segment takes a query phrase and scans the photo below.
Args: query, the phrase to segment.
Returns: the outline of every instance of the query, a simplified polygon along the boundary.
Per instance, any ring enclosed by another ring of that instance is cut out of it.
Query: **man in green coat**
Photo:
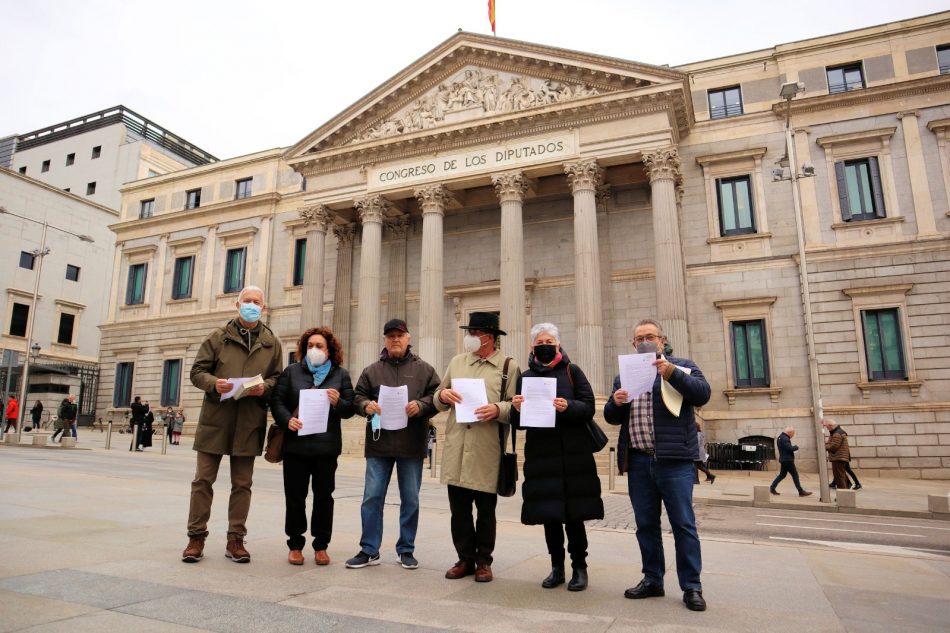
[[[263,452],[268,397],[282,370],[282,347],[278,338],[260,319],[265,307],[263,291],[255,286],[248,286],[241,290],[237,303],[238,316],[223,326],[212,331],[202,344],[196,356],[190,375],[193,385],[205,392],[193,446],[197,454],[196,474],[192,483],[188,528],[189,542],[181,557],[184,562],[197,562],[202,558],[213,495],[213,487],[223,455],[229,455],[231,478],[226,556],[236,562],[249,563],[250,555],[244,546],[245,524],[249,512],[254,461]],[[230,397],[235,385],[228,379],[257,377],[263,377],[264,383],[246,390],[241,398]]]

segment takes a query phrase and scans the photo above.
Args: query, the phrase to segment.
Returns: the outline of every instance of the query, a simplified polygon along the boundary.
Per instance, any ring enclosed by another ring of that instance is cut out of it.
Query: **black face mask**
[[[533,349],[535,358],[542,364],[546,365],[553,361],[557,355],[558,349],[556,345],[535,345]]]

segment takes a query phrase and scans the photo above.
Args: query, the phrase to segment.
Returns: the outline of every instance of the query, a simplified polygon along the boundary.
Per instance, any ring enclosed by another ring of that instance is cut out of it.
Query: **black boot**
[[[552,571],[542,582],[542,587],[547,588],[553,588],[565,583],[565,573],[563,565],[559,566],[552,566]]]
[[[586,589],[588,585],[588,574],[586,568],[575,568],[573,572],[571,580],[568,585],[568,591],[582,591]]]

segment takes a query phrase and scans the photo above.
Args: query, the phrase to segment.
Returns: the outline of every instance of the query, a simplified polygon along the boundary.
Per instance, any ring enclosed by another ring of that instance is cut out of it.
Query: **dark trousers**
[[[544,523],[545,539],[553,567],[563,567],[565,562],[564,536],[566,531],[567,541],[567,550],[570,554],[572,569],[587,569],[586,559],[588,543],[585,526],[582,521],[563,523]]]
[[[848,462],[842,461],[832,461],[833,482],[836,488],[845,490],[849,488],[849,480],[846,471],[848,466]]]
[[[57,440],[57,436],[63,434],[64,430],[64,428],[58,428],[60,429],[56,429],[51,437],[51,441],[55,442]]]
[[[697,471],[694,479],[695,483],[699,483],[699,477],[698,475],[700,471],[705,472],[705,478],[707,481],[714,477],[713,476],[708,467],[706,462],[697,460],[695,464]]]
[[[856,486],[860,486],[860,483],[850,465],[850,462],[844,462],[844,467],[847,474],[853,481]]]
[[[17,418],[6,418],[6,424],[4,432],[8,432],[12,428],[15,433],[17,429]]]
[[[213,485],[217,478],[222,456],[198,451],[196,455],[196,470],[195,477],[191,484],[191,491],[188,524],[188,536],[204,538],[208,535],[207,524],[210,517],[213,498]],[[243,540],[247,533],[246,524],[250,506],[255,456],[229,456],[231,487],[228,510],[228,540]]]
[[[491,564],[493,560],[492,556],[496,539],[496,516],[497,494],[478,491],[450,485],[448,489],[451,517],[451,531],[454,545],[460,560],[471,562],[479,562]],[[477,512],[477,520],[473,521],[473,502]]]
[[[314,497],[310,519],[310,533],[313,538],[312,544],[315,551],[326,550],[331,540],[334,508],[335,473],[337,469],[338,456],[307,456],[285,455],[283,461],[283,480],[286,506],[285,521],[285,532],[288,537],[287,544],[290,550],[302,550],[306,542],[304,535],[307,528],[306,502],[308,490],[312,488]]]
[[[770,488],[774,491],[779,483],[784,480],[787,475],[791,475],[794,484],[799,493],[805,492],[800,483],[799,474],[795,465],[794,461],[780,461],[780,472],[773,481]]]

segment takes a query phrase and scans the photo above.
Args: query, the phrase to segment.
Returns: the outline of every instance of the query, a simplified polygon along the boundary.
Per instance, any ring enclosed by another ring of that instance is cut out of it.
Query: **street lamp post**
[[[0,207],[0,214],[10,215],[43,226],[40,248],[30,252],[38,261],[25,336],[26,340],[26,351],[21,379],[20,394],[20,411],[17,428],[17,442],[19,442],[25,420],[29,373],[32,360],[31,355],[34,343],[33,334],[39,290],[44,258],[51,252],[46,245],[48,230],[53,229],[76,237],[85,242],[94,243],[93,237],[83,234],[77,234],[62,228],[52,225],[46,220],[41,221],[11,212],[4,207]]]
[[[814,176],[814,168],[805,164],[799,174],[794,141],[794,133],[791,126],[791,101],[793,97],[804,90],[804,84],[797,82],[782,84],[780,95],[786,102],[785,131],[786,153],[789,164],[789,168],[797,235],[801,297],[805,326],[807,353],[809,367],[814,431],[820,490],[820,498],[822,502],[831,502],[822,429],[823,410],[816,350],[806,258],[799,178]],[[780,175],[776,174],[776,180],[785,180],[784,174]]]

